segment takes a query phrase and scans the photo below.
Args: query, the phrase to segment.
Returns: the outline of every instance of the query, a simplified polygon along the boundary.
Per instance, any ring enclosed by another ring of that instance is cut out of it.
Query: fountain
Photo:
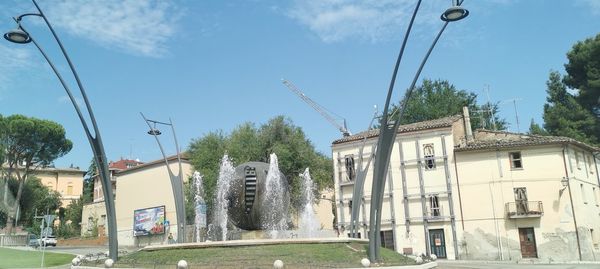
[[[197,171],[193,173],[193,181],[195,189],[195,194],[194,198],[195,204],[195,242],[199,242],[203,241],[202,230],[207,228],[207,208],[206,203],[203,197],[204,195],[202,179],[202,175]]]
[[[302,205],[299,211],[299,230],[292,230],[290,214],[290,189],[287,179],[279,170],[278,160],[276,154],[270,154],[270,163],[258,162],[247,162],[234,167],[231,161],[227,155],[223,156],[220,165],[219,175],[217,180],[211,222],[206,228],[208,239],[204,243],[197,235],[195,243],[169,244],[144,247],[143,251],[154,251],[170,249],[192,249],[236,247],[261,248],[268,245],[321,244],[346,244],[355,243],[366,244],[366,240],[360,239],[337,237],[333,230],[322,230],[316,214],[313,203],[316,199],[314,196],[315,186],[307,167],[300,176],[301,184]],[[202,193],[202,176],[196,172],[193,177],[196,193],[195,199],[198,210],[204,201]],[[201,234],[203,225],[202,218],[197,215],[196,224],[196,235]]]
[[[302,184],[302,194],[304,198],[303,205],[301,209],[301,214],[299,220],[299,229],[301,237],[312,238],[317,236],[320,229],[320,223],[316,215],[313,207],[315,186],[313,181],[310,175],[309,168],[306,168],[304,172],[299,176],[303,179]]]
[[[270,162],[265,184],[265,192],[262,196],[262,206],[270,210],[263,210],[263,213],[261,221],[261,228],[269,233],[270,238],[278,238],[282,236],[282,232],[288,229],[289,213],[289,196],[287,195],[288,187],[284,177],[279,170],[278,161],[277,157],[274,153],[270,155]]]
[[[229,219],[228,208],[231,208],[229,194],[230,194],[231,184],[234,178],[235,171],[232,163],[228,156],[229,155],[224,155],[221,161],[219,173],[219,177],[217,181],[217,192],[215,198],[211,231],[211,233],[220,234],[220,240],[224,242],[227,238],[228,226]],[[219,237],[213,235],[213,239],[217,239]],[[217,227],[219,231],[212,231]]]

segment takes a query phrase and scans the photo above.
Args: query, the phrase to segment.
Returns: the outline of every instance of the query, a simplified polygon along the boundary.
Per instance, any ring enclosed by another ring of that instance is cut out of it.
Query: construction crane
[[[282,79],[282,83],[286,86],[293,92],[325,118],[328,122],[338,129],[342,134],[343,136],[347,136],[351,135],[350,131],[346,128],[346,120],[342,118],[343,120],[343,124],[341,124],[332,116],[327,112],[328,110],[311,99],[307,96],[301,91],[293,84],[287,80]]]

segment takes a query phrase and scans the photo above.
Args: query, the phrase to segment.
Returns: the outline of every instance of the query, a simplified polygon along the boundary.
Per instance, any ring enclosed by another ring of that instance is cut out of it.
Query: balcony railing
[[[506,213],[509,218],[534,218],[543,216],[543,205],[541,201],[521,201],[519,202],[512,202],[506,203]]]
[[[434,207],[428,206],[427,209],[427,216],[426,216],[428,221],[431,222],[439,221],[443,221],[447,219],[447,217],[448,216],[444,215],[444,209],[442,206]]]

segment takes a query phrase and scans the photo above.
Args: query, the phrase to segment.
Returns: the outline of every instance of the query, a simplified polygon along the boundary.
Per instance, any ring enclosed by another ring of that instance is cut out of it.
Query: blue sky
[[[260,125],[276,115],[285,115],[302,128],[320,152],[330,156],[330,143],[341,135],[338,131],[281,83],[281,77],[290,80],[308,96],[331,111],[346,118],[350,129],[355,132],[366,129],[373,113],[373,105],[382,107],[396,56],[415,0],[346,0],[146,1],[93,0],[77,1],[39,0],[39,4],[55,27],[76,67],[92,103],[109,160],[133,157],[146,162],[160,158],[160,152],[138,112],[142,112],[149,118],[165,121],[172,118],[182,148],[211,131],[220,130],[227,133],[240,124],[249,121]],[[526,131],[532,118],[541,124],[547,77],[550,70],[563,70],[567,52],[575,42],[596,35],[600,28],[600,0],[553,1],[539,0],[466,0],[463,5],[472,12],[466,20],[450,24],[433,53],[421,77],[448,80],[458,88],[478,93],[480,103],[488,100],[483,85],[489,85],[491,102],[502,102],[501,113],[510,123],[509,131],[517,131],[514,108],[509,100],[516,98],[521,131]],[[0,115],[21,114],[52,120],[65,126],[68,138],[74,142],[73,151],[55,162],[59,166],[76,165],[86,169],[93,156],[79,121],[59,82],[33,45],[18,45],[1,40],[0,45]],[[450,0],[424,1],[406,51],[396,87],[394,100],[399,100],[414,74],[422,57],[441,25],[439,16],[450,4]],[[24,25],[46,50],[66,77],[70,77],[67,66],[49,32],[38,17],[24,18]],[[14,0],[0,2],[0,29],[14,29],[13,16],[36,10],[31,2]],[[169,131],[163,130],[162,140],[169,154],[176,152]]]

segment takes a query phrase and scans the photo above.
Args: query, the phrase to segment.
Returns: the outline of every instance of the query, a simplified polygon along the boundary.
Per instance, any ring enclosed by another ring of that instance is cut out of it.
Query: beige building
[[[177,218],[174,199],[168,172],[164,160],[161,159],[115,173],[118,181],[117,190],[119,194],[115,200],[118,238],[119,245],[128,246],[136,246],[165,243],[169,233],[173,233],[174,238],[177,238]],[[165,234],[153,235],[134,236],[134,211],[142,209],[157,207],[161,207],[164,206],[165,212],[165,220],[169,222],[169,227],[165,227]],[[187,158],[182,158],[183,180],[186,181],[190,178],[193,172],[192,166]],[[172,156],[168,158],[170,167],[175,175],[179,170],[176,156]]]
[[[600,193],[598,171],[599,149],[567,138],[533,136],[503,132],[479,131],[472,136],[468,122],[460,115],[400,126],[392,153],[382,208],[382,244],[401,253],[432,253],[441,258],[460,259],[520,260],[524,258],[535,258],[547,261],[579,260],[579,250],[583,260],[600,259],[599,245],[600,213]],[[378,130],[371,130],[334,141],[332,146],[337,207],[338,229],[346,236],[350,221],[351,201],[357,170],[365,167],[377,141]],[[360,217],[361,237],[366,239],[373,172],[371,161],[367,174]],[[364,142],[364,148],[361,161],[359,153]]]
[[[106,236],[108,232],[106,228],[107,223],[106,218],[106,209],[104,201],[103,187],[99,175],[95,174],[93,178],[94,182],[93,197],[92,202],[83,206],[82,215],[81,236],[84,237],[100,235],[101,236]],[[118,192],[116,192],[117,178],[115,174],[120,171],[134,167],[143,164],[143,163],[138,160],[121,159],[121,160],[114,162],[110,161],[108,166],[110,175],[112,190],[115,199]]]
[[[51,190],[57,191],[61,196],[61,207],[66,207],[75,200],[79,199],[83,192],[83,176],[87,173],[76,168],[63,168],[45,167],[35,170],[32,174],[33,176],[39,178],[43,185],[47,186]]]

